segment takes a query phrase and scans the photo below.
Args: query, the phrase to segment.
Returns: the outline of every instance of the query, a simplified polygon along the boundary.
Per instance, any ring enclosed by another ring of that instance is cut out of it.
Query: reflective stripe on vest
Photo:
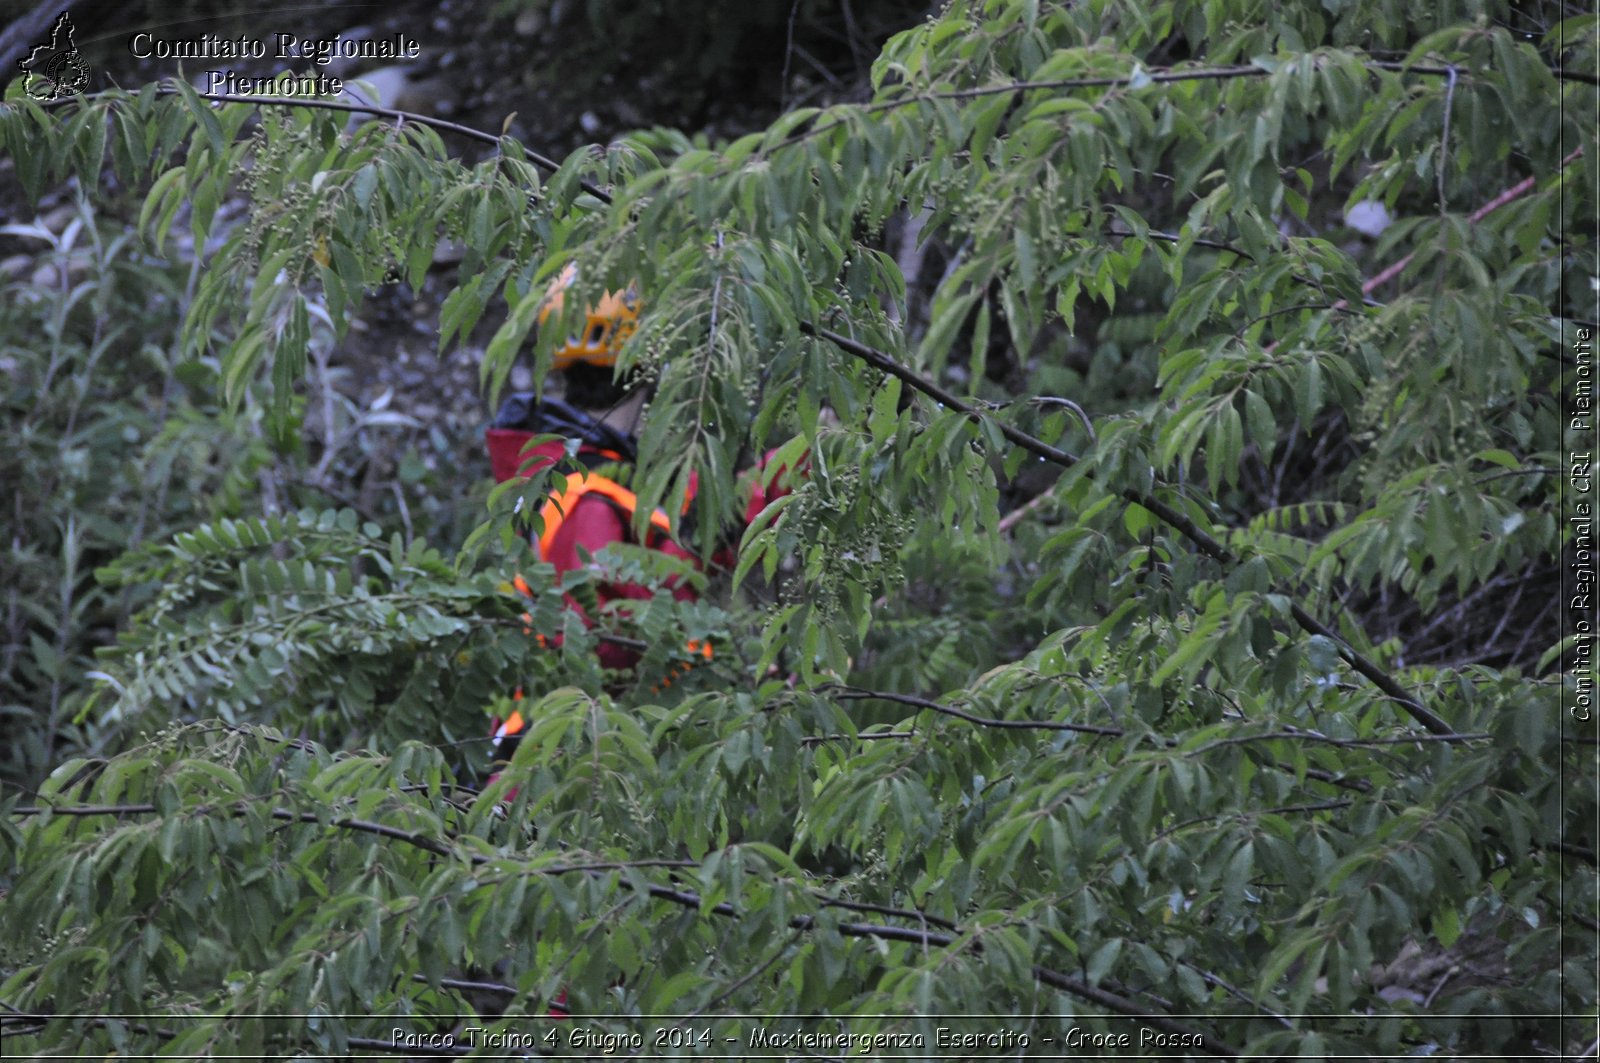
[[[597,493],[615,504],[624,511],[630,524],[638,506],[637,495],[609,478],[592,473],[579,473],[566,476],[566,486],[561,492],[552,494],[541,511],[543,531],[539,539],[540,559],[548,558],[558,532],[564,521],[585,494]],[[664,534],[671,535],[671,524],[665,513],[657,510],[650,515],[650,524]]]

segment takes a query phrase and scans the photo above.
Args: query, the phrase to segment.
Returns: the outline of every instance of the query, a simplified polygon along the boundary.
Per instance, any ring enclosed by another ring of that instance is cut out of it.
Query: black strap
[[[583,444],[597,449],[613,451],[629,464],[637,460],[637,444],[634,438],[598,420],[588,413],[558,399],[539,400],[532,391],[513,393],[501,404],[491,427],[531,432],[537,434],[553,434],[577,439]]]

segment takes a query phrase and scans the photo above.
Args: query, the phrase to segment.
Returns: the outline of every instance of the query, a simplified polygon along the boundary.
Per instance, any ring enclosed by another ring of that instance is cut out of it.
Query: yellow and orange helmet
[[[586,308],[584,327],[580,334],[568,335],[554,350],[552,367],[556,370],[566,370],[578,364],[612,368],[622,347],[637,328],[640,302],[636,289],[631,286],[622,292],[606,292],[597,304]],[[537,317],[541,328],[551,316],[558,316],[563,306],[565,291],[577,278],[577,264],[569,263],[551,284]]]

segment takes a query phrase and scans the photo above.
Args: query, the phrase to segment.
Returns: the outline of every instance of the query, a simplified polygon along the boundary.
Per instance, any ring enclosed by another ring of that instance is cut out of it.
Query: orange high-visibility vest
[[[637,494],[608,478],[594,473],[568,474],[564,490],[551,495],[541,511],[543,527],[538,543],[541,560],[548,556],[566,516],[571,514],[583,496],[590,493],[598,494],[617,505],[626,515],[630,523],[638,507]],[[665,535],[671,535],[671,524],[666,514],[658,509],[650,514],[650,524]]]

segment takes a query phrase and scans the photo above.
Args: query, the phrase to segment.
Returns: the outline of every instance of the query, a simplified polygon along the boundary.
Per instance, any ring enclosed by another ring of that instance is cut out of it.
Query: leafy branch
[[[926,377],[896,362],[889,354],[805,319],[796,323],[801,332],[821,339],[977,421],[990,421],[1013,444],[1064,469],[1077,465],[1079,457],[1048,444],[1001,421],[987,419],[980,407],[964,402]],[[1394,677],[1292,598],[1287,609],[1295,623],[1306,633],[1330,639],[1348,665],[1369,680],[1427,730],[1435,734],[1452,734],[1451,726]],[[1149,493],[1125,488],[1118,491],[1125,501],[1141,506],[1180,533],[1221,566],[1232,569],[1244,560],[1183,514]],[[500,138],[460,125],[388,109],[328,101],[310,101],[287,98],[199,94],[201,98],[289,107],[302,106],[376,114],[398,120],[411,119],[488,143],[500,144]],[[1076,87],[1103,87],[1122,82],[1114,77],[1013,83],[954,91],[952,100],[1029,89],[1062,89]],[[1254,65],[1187,71],[1156,71],[1151,80],[1207,80],[1262,76],[1272,72]],[[1372,68],[1455,77],[1458,68],[1375,62]],[[1512,189],[1481,209],[1470,218],[1474,223],[1523,192]],[[1413,256],[1408,256],[1362,286],[1364,294],[1407,265]],[[582,188],[602,203],[613,203],[612,195],[584,181]],[[899,107],[922,97],[883,100],[867,109]],[[547,171],[560,169],[554,161],[536,153],[528,157]],[[1581,147],[1563,160],[1563,167],[1582,155]],[[1331,308],[1345,310],[1349,304],[1342,299]],[[1531,178],[1517,189],[1532,188]]]
[[[858,922],[827,924],[828,929],[846,937],[869,938],[946,948],[966,943],[972,931],[963,931],[948,921],[925,913],[848,901],[823,894],[814,894],[821,907],[887,914],[916,920],[926,925],[922,929]],[[1209,1055],[1231,1058],[1241,1054],[1238,1048],[1168,1017],[1152,1014],[1131,1000],[1037,963],[1030,970],[1038,982],[1070,993],[1119,1014],[1139,1018],[1160,1029],[1196,1039]],[[474,867],[501,863],[495,858],[479,852],[463,852],[438,839],[362,818],[334,817],[273,807],[267,813],[273,820],[329,826],[397,841],[437,856],[463,858]],[[10,809],[12,815],[25,819],[45,815],[75,817],[159,815],[159,809],[153,802],[104,805],[23,806]],[[691,862],[646,860],[545,865],[526,869],[535,875],[552,876],[666,866],[693,867]],[[648,896],[687,908],[736,919],[740,911],[728,901],[706,906],[699,892],[651,883],[643,890]],[[810,931],[822,926],[813,915],[791,917],[788,926],[795,931]],[[226,808],[197,806],[187,811],[197,815],[223,811],[242,816],[248,809],[242,804]],[[629,889],[639,888],[626,876],[618,881]],[[927,925],[944,927],[948,930],[926,930]]]
[[[1256,64],[1191,68],[1143,68],[1136,64],[1128,74],[1036,80],[1021,80],[969,88],[915,92],[860,107],[861,115],[871,115],[921,104],[932,104],[943,101],[962,101],[1036,90],[1071,90],[1087,88],[1137,88],[1149,83],[1166,84],[1200,81],[1219,81],[1272,76],[1276,67]],[[1363,62],[1368,69],[1455,79],[1460,73],[1459,67],[1371,60]],[[795,132],[770,150],[786,147],[845,125],[841,119]],[[1553,72],[1559,79],[1600,84],[1600,76],[1563,67]]]
[[[1290,602],[1290,615],[1305,632],[1329,639],[1347,663],[1374,684],[1431,733],[1444,736],[1455,733],[1447,722],[1428,708],[1387,671],[1354,648],[1346,640],[1296,602]],[[801,331],[825,340],[841,350],[906,383],[939,402],[978,421],[986,420],[981,410],[874,348],[831,330],[804,321],[799,324]],[[1153,496],[1128,487],[1116,491],[1125,500],[1143,507],[1181,533],[1220,565],[1236,566],[1241,559],[1185,515]],[[1081,459],[1002,421],[989,421],[1012,443],[1062,468],[1072,468]]]

